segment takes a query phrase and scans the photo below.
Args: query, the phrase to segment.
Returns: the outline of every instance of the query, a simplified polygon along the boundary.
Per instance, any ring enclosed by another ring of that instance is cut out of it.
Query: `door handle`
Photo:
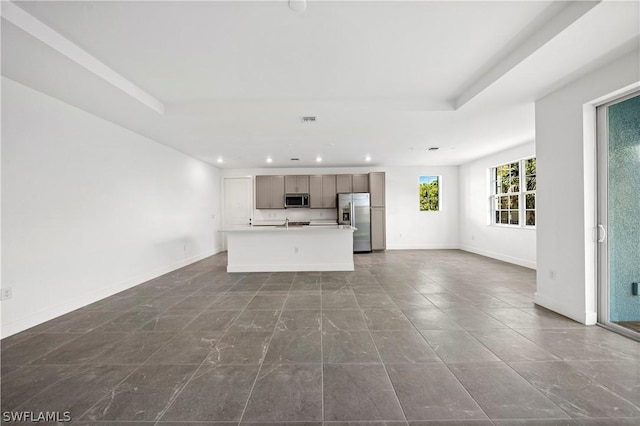
[[[350,224],[353,228],[354,227],[356,226],[355,215],[355,208],[352,203],[350,214],[351,216]]]
[[[606,234],[606,230],[603,225],[599,224],[597,225],[598,229],[598,235],[601,235],[597,240],[598,243],[602,243],[605,241],[607,233]]]

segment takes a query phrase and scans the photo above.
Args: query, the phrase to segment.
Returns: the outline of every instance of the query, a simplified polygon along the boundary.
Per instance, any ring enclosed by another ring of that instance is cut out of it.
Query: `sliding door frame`
[[[597,106],[596,111],[596,171],[597,191],[596,202],[597,206],[595,238],[597,242],[597,259],[596,263],[597,279],[597,322],[600,326],[630,338],[640,341],[640,333],[614,323],[610,321],[610,304],[609,292],[610,288],[609,273],[608,221],[608,209],[609,205],[608,193],[609,147],[609,132],[608,111],[609,107],[640,95],[640,90],[636,90]]]

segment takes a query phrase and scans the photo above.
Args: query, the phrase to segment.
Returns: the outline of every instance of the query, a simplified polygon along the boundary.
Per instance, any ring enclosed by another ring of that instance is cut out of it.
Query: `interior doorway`
[[[223,177],[223,197],[224,201],[223,212],[223,225],[224,229],[251,225],[253,213],[253,182],[251,177]],[[224,246],[226,250],[226,235],[224,241]]]
[[[598,322],[602,325],[622,334],[640,340],[640,297],[638,288],[640,279],[640,92],[636,92],[598,107],[597,112],[598,146],[598,279],[599,291]]]

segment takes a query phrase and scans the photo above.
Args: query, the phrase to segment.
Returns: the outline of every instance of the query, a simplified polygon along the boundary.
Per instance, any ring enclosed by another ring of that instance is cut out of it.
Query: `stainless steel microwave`
[[[285,208],[309,208],[309,194],[285,194]]]

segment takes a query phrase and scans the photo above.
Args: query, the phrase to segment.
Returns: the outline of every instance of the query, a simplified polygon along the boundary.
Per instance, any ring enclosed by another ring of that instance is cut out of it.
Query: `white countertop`
[[[315,226],[336,225],[339,223],[334,219],[290,219],[290,222],[309,222],[309,226]],[[273,226],[282,225],[285,223],[285,219],[270,219],[266,220],[256,220],[253,222],[253,226]]]
[[[321,232],[329,230],[344,230],[353,231],[357,229],[357,228],[347,225],[340,225],[332,224],[330,225],[316,225],[294,226],[285,227],[281,225],[280,226],[274,225],[241,226],[219,230],[219,232]]]

